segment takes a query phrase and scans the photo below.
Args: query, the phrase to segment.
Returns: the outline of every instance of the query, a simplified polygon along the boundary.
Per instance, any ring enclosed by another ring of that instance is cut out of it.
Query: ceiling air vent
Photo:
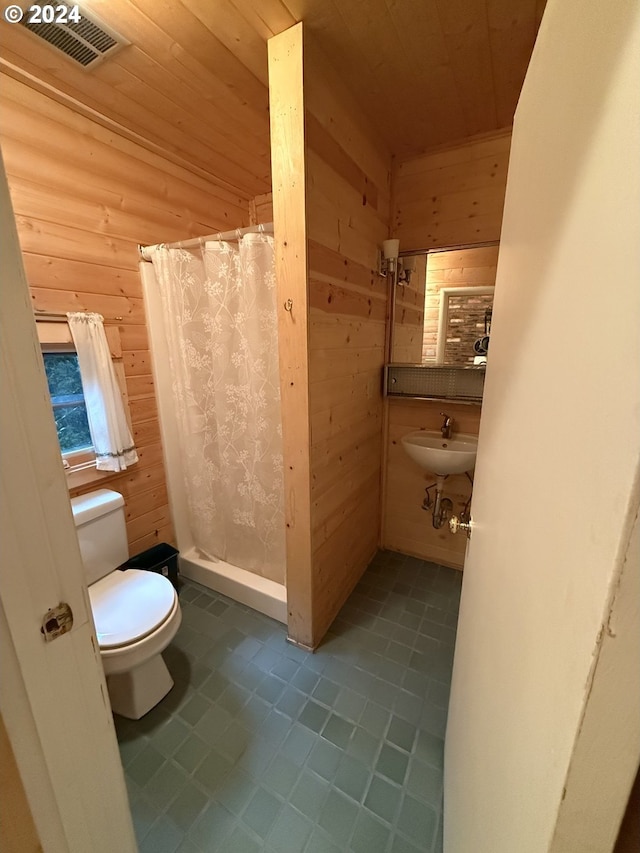
[[[73,20],[76,15],[57,13],[62,8],[60,4],[55,6],[57,14],[55,23],[34,22],[28,11],[20,22],[25,28],[85,68],[92,67],[129,42],[80,8],[78,21]],[[79,7],[64,6],[69,12]]]

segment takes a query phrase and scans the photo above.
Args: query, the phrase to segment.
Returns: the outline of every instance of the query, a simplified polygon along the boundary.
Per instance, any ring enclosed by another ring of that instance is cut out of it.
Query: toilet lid
[[[128,569],[123,571],[115,570],[89,587],[89,595],[99,644],[101,648],[112,648],[130,644],[141,639],[152,632],[166,620],[174,606],[175,592],[171,583],[162,575],[137,569]]]

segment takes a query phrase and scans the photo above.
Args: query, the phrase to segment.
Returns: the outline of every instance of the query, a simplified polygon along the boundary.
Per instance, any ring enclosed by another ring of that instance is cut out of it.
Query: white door
[[[445,753],[444,849],[446,853],[544,853],[561,850],[603,853],[611,848],[640,755],[638,680],[640,642],[626,642],[638,628],[638,609],[618,639],[621,652],[614,668],[607,722],[595,727],[589,781],[569,823],[562,819],[576,753],[598,668],[602,637],[616,638],[611,613],[638,502],[640,414],[640,13],[636,0],[549,0],[516,114],[495,294],[491,344],[482,414],[472,510],[474,524],[465,568]],[[608,753],[619,756],[614,768],[603,771]]]
[[[134,853],[136,847],[114,727],[94,630],[42,362],[3,167],[0,176],[0,284],[1,403],[0,410],[1,477],[0,638],[0,707],[44,853]],[[74,618],[72,631],[46,643],[40,630],[46,611],[62,602],[70,604]]]

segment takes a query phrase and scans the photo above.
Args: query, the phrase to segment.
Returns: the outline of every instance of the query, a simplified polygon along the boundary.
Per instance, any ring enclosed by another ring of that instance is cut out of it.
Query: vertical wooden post
[[[283,437],[287,568],[288,630],[290,640],[306,647],[313,647],[310,450],[308,347],[308,274],[307,251],[304,96],[303,89],[303,27],[300,23],[268,41],[273,200],[274,216]]]

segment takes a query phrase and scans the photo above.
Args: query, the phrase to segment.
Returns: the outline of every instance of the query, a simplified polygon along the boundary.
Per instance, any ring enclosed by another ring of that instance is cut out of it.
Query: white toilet
[[[112,708],[114,712],[130,719],[139,719],[156,705],[172,688],[173,681],[161,654],[176,634],[181,622],[181,612],[177,594],[171,582],[161,574],[137,569],[117,570],[129,558],[124,513],[124,498],[118,493],[105,488],[70,500],[88,584],[89,596]]]

